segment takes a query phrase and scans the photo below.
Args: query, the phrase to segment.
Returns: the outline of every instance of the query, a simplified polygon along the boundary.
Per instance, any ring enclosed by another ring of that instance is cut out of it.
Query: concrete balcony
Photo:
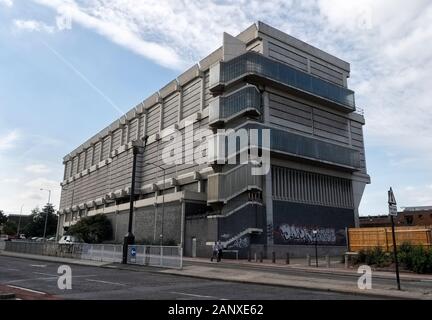
[[[252,116],[256,117],[261,115],[261,94],[255,86],[246,86],[226,96],[218,96],[210,102],[209,109],[209,127],[217,127],[222,125],[225,123],[241,116]]]
[[[208,196],[207,203],[215,203],[220,202],[224,203],[246,191],[253,190],[262,190],[262,176],[258,175],[251,175],[252,164],[246,164],[244,165],[240,165],[226,172],[213,174],[208,176],[208,189],[207,194]]]
[[[266,57],[261,54],[254,52],[248,52],[226,62],[221,62],[211,67],[210,72],[210,90],[215,94],[223,92],[226,86],[230,86],[242,81],[246,81],[253,84],[264,84],[271,85],[290,92],[304,98],[313,100],[336,109],[343,112],[350,113],[355,111],[355,107],[354,92],[344,87],[331,83],[279,62]]]

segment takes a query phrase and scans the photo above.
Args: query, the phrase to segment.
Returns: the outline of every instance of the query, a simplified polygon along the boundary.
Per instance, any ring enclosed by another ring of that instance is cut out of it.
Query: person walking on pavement
[[[212,263],[214,258],[218,258],[218,243],[216,240],[215,242],[212,249],[212,253],[211,262],[212,260]]]
[[[220,262],[222,257],[223,246],[220,240],[217,243],[217,262]]]

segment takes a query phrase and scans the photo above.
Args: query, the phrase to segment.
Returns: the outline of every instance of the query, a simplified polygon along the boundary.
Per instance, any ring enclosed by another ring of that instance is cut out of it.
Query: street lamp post
[[[43,236],[44,241],[46,237],[47,222],[48,218],[48,208],[47,206],[47,211],[45,217],[44,231]],[[50,202],[51,194],[51,190],[47,189],[42,189],[42,188],[39,190],[44,191],[48,191],[49,194],[48,199],[48,203],[47,203],[49,206]]]
[[[143,137],[144,143],[144,147],[142,150],[142,146],[134,143],[133,148],[133,158],[132,175],[131,179],[130,202],[129,216],[128,227],[128,231],[124,238],[123,246],[122,259],[122,264],[127,264],[128,246],[135,243],[135,238],[132,232],[132,227],[134,207],[135,193],[136,166],[138,154],[143,153],[147,144],[147,136]]]
[[[132,176],[131,180],[130,201],[129,217],[128,226],[128,231],[124,238],[123,249],[122,264],[127,264],[128,246],[135,243],[135,238],[132,232],[132,224],[133,218],[135,189],[136,167],[137,157],[139,153],[139,147],[133,145],[133,159]]]

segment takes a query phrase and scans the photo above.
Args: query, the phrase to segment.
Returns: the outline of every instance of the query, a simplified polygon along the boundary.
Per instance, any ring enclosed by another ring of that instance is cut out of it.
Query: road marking
[[[6,285],[9,287],[18,289],[34,293],[45,295],[47,293],[43,292],[34,290],[22,287],[10,285]]]
[[[226,300],[228,299],[220,298],[213,296],[202,295],[186,293],[178,292],[170,292],[170,293],[174,294],[187,295],[185,296],[197,297],[206,298],[222,300]]]
[[[44,275],[48,275],[49,277],[30,278],[24,279],[19,279],[6,281],[5,283],[13,283],[27,281],[36,281],[43,280],[57,280],[60,275],[54,275],[45,273],[41,273],[33,272],[34,273]],[[96,275],[81,275],[77,276],[73,276],[72,279],[76,278],[91,277],[98,276]]]
[[[85,279],[86,281],[93,282],[97,282],[107,284],[118,285],[122,286],[126,286],[126,284],[119,283],[107,281],[92,279]]]
[[[432,279],[422,279],[419,281],[424,282],[432,282]]]
[[[54,280],[58,279],[58,276],[54,276],[56,277],[46,277],[34,278],[20,279],[7,281],[6,283],[11,283],[27,281],[38,280]]]
[[[53,274],[38,272],[31,272],[35,274],[45,275],[53,277],[57,277],[59,275],[55,274]]]
[[[35,267],[44,268],[48,265],[40,265],[34,264],[30,264],[31,267]]]

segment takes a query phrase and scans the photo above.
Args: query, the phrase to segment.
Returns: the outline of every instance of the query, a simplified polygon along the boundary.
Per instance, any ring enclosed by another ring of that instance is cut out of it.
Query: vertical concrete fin
[[[354,215],[355,223],[355,227],[359,227],[359,206],[365,189],[366,183],[364,182],[354,180],[352,181],[353,197],[354,211],[355,217]]]
[[[224,32],[223,35],[223,61],[228,61],[244,53],[246,53],[246,44],[240,40],[234,37],[229,34]]]

